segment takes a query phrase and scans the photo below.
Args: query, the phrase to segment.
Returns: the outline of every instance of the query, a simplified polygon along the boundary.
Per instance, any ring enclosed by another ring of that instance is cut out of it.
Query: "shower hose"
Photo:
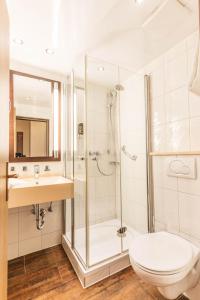
[[[111,173],[106,173],[102,171],[99,165],[99,161],[97,157],[95,157],[96,162],[98,170],[100,173],[101,174],[104,176],[112,176],[114,172],[113,170]]]

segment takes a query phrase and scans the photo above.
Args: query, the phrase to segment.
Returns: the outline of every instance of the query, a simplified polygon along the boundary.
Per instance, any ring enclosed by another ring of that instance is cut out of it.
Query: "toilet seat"
[[[181,269],[173,271],[163,271],[159,272],[154,270],[149,270],[151,269],[146,268],[135,262],[134,261],[134,265],[141,269],[143,271],[150,274],[154,275],[163,276],[163,277],[166,276],[180,274],[178,273],[184,272],[188,270],[190,270],[191,266],[191,263],[187,265]]]
[[[132,246],[130,247],[129,252],[136,266],[145,272],[161,276],[167,276],[183,272],[188,271],[193,263],[193,249],[191,243],[178,236],[165,232],[157,232],[159,233],[154,233],[142,235],[133,240]]]

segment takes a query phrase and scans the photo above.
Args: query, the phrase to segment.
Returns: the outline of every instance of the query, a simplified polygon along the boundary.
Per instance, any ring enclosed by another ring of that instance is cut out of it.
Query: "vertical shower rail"
[[[154,232],[155,228],[154,223],[154,194],[153,173],[153,158],[150,154],[152,151],[152,122],[151,95],[150,91],[151,85],[151,78],[149,75],[145,75],[144,78],[145,99],[146,119],[146,151],[147,171],[147,207],[148,213],[147,211],[148,219],[148,231],[150,232]]]

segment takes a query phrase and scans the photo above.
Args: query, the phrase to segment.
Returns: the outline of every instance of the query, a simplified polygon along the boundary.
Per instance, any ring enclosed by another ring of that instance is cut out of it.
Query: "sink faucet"
[[[38,165],[34,165],[34,177],[36,180],[36,184],[39,184],[39,178],[40,170],[40,166]]]

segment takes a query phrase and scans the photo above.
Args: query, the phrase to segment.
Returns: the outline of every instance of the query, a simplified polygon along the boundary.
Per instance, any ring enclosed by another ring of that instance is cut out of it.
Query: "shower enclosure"
[[[133,238],[137,235],[148,231],[147,173],[146,119],[144,85],[144,76],[134,74],[130,71],[91,57],[86,57],[72,73],[68,96],[69,101],[68,114],[68,135],[66,161],[66,174],[74,180],[75,195],[73,200],[66,200],[65,211],[65,234],[63,238],[85,270],[117,258],[126,253]]]

